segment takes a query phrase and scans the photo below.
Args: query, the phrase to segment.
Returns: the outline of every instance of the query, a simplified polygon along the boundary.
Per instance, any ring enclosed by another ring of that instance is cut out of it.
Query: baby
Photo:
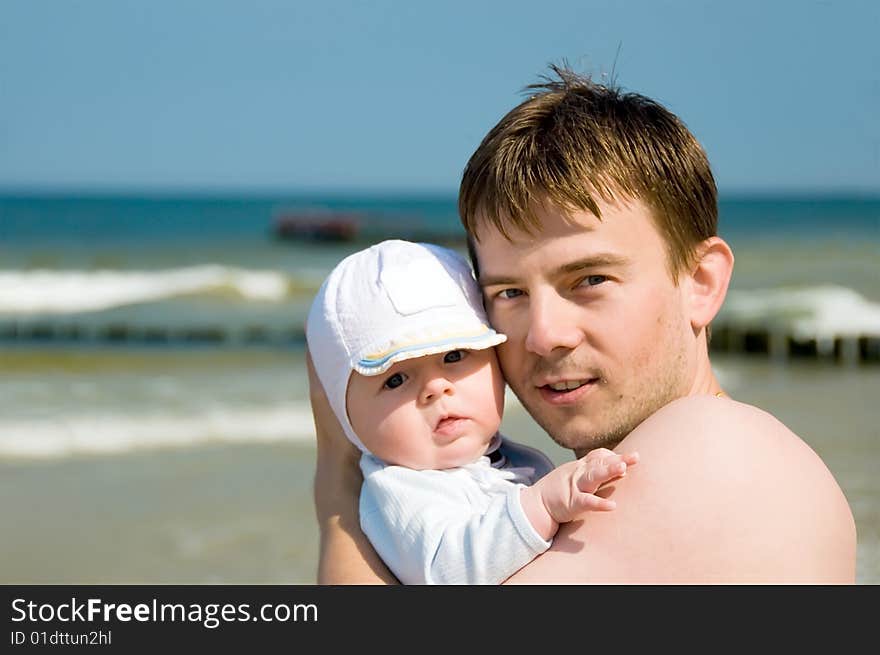
[[[605,449],[594,450],[582,458],[555,468],[544,454],[500,436],[505,386],[493,348],[507,339],[490,328],[483,309],[480,292],[467,261],[451,249],[391,239],[346,257],[328,276],[314,300],[307,321],[307,342],[318,376],[348,439],[363,452],[360,463],[364,478],[359,505],[361,527],[387,566],[404,584],[498,584],[547,549],[560,524],[581,516],[587,510],[613,510],[614,502],[593,494],[604,483],[624,475],[627,467],[638,461],[635,453],[622,456]]]

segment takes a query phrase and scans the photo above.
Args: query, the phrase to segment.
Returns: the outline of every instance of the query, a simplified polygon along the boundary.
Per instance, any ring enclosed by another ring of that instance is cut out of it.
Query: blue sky
[[[722,191],[880,192],[880,3],[874,1],[795,2],[573,1],[320,2],[113,0],[74,1],[0,0],[0,188],[128,189],[248,191],[297,190],[455,192],[464,164],[486,131],[521,98],[520,90],[564,57],[576,68],[599,75],[615,70],[622,86],[657,98],[682,117],[706,148]]]

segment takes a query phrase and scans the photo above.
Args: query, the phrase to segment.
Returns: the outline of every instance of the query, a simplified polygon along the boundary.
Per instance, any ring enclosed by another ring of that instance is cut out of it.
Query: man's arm
[[[348,441],[331,408],[313,367],[311,357],[307,355],[310,395],[317,440],[317,459],[314,486],[315,505],[320,534],[320,548],[317,584],[391,584],[397,582],[376,553],[359,526],[358,504],[362,478],[359,466],[360,452]]]
[[[725,399],[699,396],[677,400],[651,416],[618,445],[617,452],[640,451],[641,463],[605,490],[618,503],[615,512],[595,513],[561,527],[551,549],[518,572],[508,582],[529,583],[692,584],[701,583],[790,583],[829,584],[854,582],[856,533],[848,503],[830,472],[811,449],[773,417],[753,407]]]

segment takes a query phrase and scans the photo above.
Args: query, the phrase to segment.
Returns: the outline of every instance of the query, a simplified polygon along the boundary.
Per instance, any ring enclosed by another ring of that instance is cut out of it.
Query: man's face
[[[602,221],[585,210],[567,214],[549,205],[538,212],[542,227],[536,236],[515,231],[512,242],[491,226],[482,227],[476,247],[486,308],[492,325],[509,339],[496,348],[505,378],[524,406],[556,442],[581,454],[596,447],[613,447],[643,420],[664,405],[686,394],[695,372],[693,334],[687,315],[685,291],[674,284],[668,269],[665,244],[645,206],[635,200],[627,205],[599,204]]]

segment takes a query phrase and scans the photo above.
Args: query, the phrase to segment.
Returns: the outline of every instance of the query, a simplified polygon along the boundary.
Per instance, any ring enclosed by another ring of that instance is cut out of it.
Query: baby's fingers
[[[577,499],[578,511],[610,511],[615,509],[616,505],[615,501],[588,493],[579,494]]]
[[[583,468],[577,478],[576,483],[578,490],[592,494],[603,484],[611,480],[625,475],[627,464],[620,456],[615,455],[598,460],[587,460],[583,462]]]

